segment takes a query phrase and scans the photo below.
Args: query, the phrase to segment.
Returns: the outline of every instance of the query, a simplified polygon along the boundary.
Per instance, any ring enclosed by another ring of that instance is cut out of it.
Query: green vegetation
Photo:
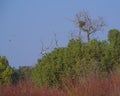
[[[106,74],[110,74],[111,72],[115,71],[117,67],[115,66],[119,66],[120,62],[120,39],[120,31],[116,29],[112,29],[114,30],[110,30],[108,34],[108,40],[99,41],[96,39],[94,39],[86,43],[78,39],[71,39],[69,42],[67,47],[61,48],[56,48],[50,53],[43,57],[42,59],[38,60],[38,62],[34,68],[33,69],[33,80],[39,85],[56,86],[60,86],[64,83],[63,79],[66,77],[69,77],[73,79],[79,77],[87,77],[92,75],[96,73],[102,75]]]
[[[9,65],[8,61],[6,57],[1,57],[0,55],[0,85],[3,84],[11,84],[12,80],[12,76],[14,72],[13,70]]]
[[[37,64],[33,67],[27,66],[23,66],[18,69],[11,68],[6,57],[2,56],[0,58],[0,84],[2,85],[6,84],[7,85],[11,84],[15,84],[22,80],[22,81],[27,80],[31,80],[29,81],[35,82],[36,85],[41,86],[57,87],[61,87],[63,86],[65,82],[64,80],[67,78],[74,80],[77,78],[84,78],[91,77],[96,74],[101,77],[102,76],[107,76],[113,72],[118,72],[120,75],[120,31],[116,29],[113,29],[108,32],[108,38],[109,39],[100,41],[96,39],[93,39],[88,42],[87,43],[79,39],[73,38],[71,39],[66,47],[60,47],[56,48],[51,52],[46,55],[44,55],[40,60],[39,58]]]
[[[24,80],[31,80],[31,71],[32,67],[27,66],[23,66],[18,69],[15,69],[11,67],[10,66],[6,57],[5,56],[1,56],[0,59],[0,85],[6,85],[17,84],[19,81]]]

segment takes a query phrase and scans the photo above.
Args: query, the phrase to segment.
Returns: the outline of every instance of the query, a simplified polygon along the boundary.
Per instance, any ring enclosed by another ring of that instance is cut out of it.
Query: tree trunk
[[[87,38],[88,44],[90,41],[90,35],[91,34],[87,33]]]

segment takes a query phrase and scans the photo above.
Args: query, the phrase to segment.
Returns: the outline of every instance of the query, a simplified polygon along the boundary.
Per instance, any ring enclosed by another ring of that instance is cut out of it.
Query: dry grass
[[[65,80],[65,87],[64,87],[66,91],[67,95],[68,96],[120,96],[120,77],[117,75],[111,74],[113,75],[111,75],[106,78],[104,78],[104,79],[97,76],[90,77],[86,78],[80,78],[76,80]]]
[[[69,79],[65,79],[64,83],[64,87],[62,88],[51,88],[41,87],[37,87],[32,83],[28,81],[20,82],[19,84],[10,86],[1,86],[0,89],[0,96],[120,96],[120,77],[117,75],[112,75],[107,78],[101,79],[96,76],[88,78],[81,78],[74,80]]]
[[[10,86],[1,86],[0,89],[0,96],[65,96],[62,90],[54,89],[56,88],[52,89],[54,88],[39,87],[36,86],[32,83],[28,81],[23,81],[25,82],[20,82],[19,84]]]

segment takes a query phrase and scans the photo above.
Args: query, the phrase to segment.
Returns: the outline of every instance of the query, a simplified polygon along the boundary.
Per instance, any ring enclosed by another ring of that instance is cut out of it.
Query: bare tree
[[[58,41],[56,37],[56,33],[54,33],[55,40],[55,44],[54,46],[52,40],[49,45],[46,47],[44,45],[42,41],[41,42],[41,54],[42,56],[46,56],[49,52],[50,51],[54,49],[54,48],[58,48],[59,46]]]
[[[89,43],[90,39],[90,35],[98,31],[102,31],[101,30],[105,25],[104,20],[103,22],[103,18],[99,17],[99,18],[95,20],[91,18],[87,11],[83,11],[79,12],[77,15],[76,13],[75,21],[74,21],[79,28],[80,30],[79,31],[79,35],[81,35],[81,32],[86,32],[87,34],[87,40]]]
[[[48,49],[49,51],[52,46],[52,41],[48,47],[44,47],[44,45],[42,41],[41,42],[42,46],[41,51],[42,56],[46,56],[48,53]]]

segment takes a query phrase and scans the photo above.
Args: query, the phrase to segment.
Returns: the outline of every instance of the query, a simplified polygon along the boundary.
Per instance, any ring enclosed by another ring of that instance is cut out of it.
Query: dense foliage
[[[111,30],[110,30],[108,34],[108,40],[99,41],[96,39],[94,39],[87,43],[84,42],[79,39],[71,39],[69,42],[67,47],[61,48],[56,48],[50,53],[46,55],[41,59],[38,60],[38,62],[34,68],[32,73],[33,75],[33,79],[36,83],[38,85],[57,86],[59,86],[63,84],[63,80],[65,77],[69,77],[73,79],[79,77],[79,76],[83,77],[90,76],[96,73],[104,74],[108,74],[113,71],[119,66],[120,62],[120,31],[115,29]]]
[[[3,84],[11,84],[12,80],[12,76],[14,72],[13,70],[9,65],[8,61],[6,57],[1,57],[0,55],[0,85]]]
[[[6,85],[15,84],[19,83],[19,81],[27,80],[31,80],[31,76],[32,78],[31,73],[32,67],[28,66],[25,66],[19,67],[19,69],[12,68],[9,64],[9,63],[6,57],[4,56],[0,56],[0,85]]]
[[[56,48],[51,52],[39,59],[37,63],[34,67],[24,66],[18,68],[20,69],[17,69],[11,68],[6,57],[2,56],[0,58],[0,84],[15,84],[21,80],[31,80],[35,82],[38,86],[44,85],[49,86],[54,86],[56,87],[61,86],[64,84],[64,80],[67,78],[71,78],[73,80],[79,77],[88,77],[98,74],[101,76],[106,76],[112,72],[115,71],[119,73],[120,73],[120,31],[116,29],[113,29],[108,32],[108,40],[104,40],[100,41],[96,39],[90,40],[90,42],[84,42],[79,39],[71,39],[66,47],[60,47]]]

